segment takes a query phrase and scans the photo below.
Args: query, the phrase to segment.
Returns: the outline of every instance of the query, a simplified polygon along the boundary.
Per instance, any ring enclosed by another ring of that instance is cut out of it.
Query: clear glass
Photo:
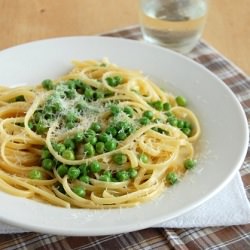
[[[140,0],[140,6],[139,17],[144,40],[148,41],[148,42],[164,46],[184,54],[190,52],[197,44],[202,35],[206,20],[208,5],[207,0]]]

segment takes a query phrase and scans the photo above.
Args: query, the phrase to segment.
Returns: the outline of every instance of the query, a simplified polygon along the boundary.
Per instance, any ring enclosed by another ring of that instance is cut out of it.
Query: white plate
[[[0,53],[0,84],[12,85],[25,84],[35,84],[46,78],[56,78],[69,70],[73,59],[83,60],[88,59],[100,59],[107,56],[110,61],[126,68],[143,70],[145,74],[158,81],[161,86],[172,91],[176,94],[183,94],[189,101],[189,106],[197,115],[201,123],[202,133],[199,149],[198,165],[195,171],[190,173],[178,184],[153,201],[146,203],[134,208],[112,209],[104,210],[70,209],[60,208],[13,196],[0,192],[0,220],[15,225],[31,230],[40,232],[64,235],[82,235],[87,236],[111,234],[132,231],[152,226],[185,213],[210,198],[227,184],[242,164],[247,150],[248,136],[247,120],[239,103],[229,88],[216,77],[203,67],[185,57],[168,50],[125,39],[98,37],[67,37],[33,42],[5,50]]]

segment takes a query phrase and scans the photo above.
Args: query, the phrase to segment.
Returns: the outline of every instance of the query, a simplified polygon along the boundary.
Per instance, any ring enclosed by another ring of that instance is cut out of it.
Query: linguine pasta
[[[149,79],[140,72],[127,70],[112,64],[108,60],[96,61],[74,62],[74,67],[69,73],[56,80],[45,80],[35,87],[20,87],[12,88],[0,87],[0,189],[10,194],[64,207],[95,208],[130,207],[155,198],[161,194],[165,188],[178,182],[189,169],[193,168],[196,162],[194,155],[194,145],[200,134],[200,128],[198,120],[192,111],[188,109],[186,99],[181,96],[176,97],[169,93],[162,90]]]

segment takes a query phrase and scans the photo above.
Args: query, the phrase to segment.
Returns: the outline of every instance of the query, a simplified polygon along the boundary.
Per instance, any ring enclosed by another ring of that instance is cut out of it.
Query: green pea
[[[77,132],[74,136],[75,143],[76,141],[78,143],[83,141],[84,137],[84,133],[81,131]]]
[[[114,154],[112,157],[113,160],[116,164],[121,165],[125,164],[127,161],[127,155],[120,153],[116,153],[118,154]]]
[[[186,128],[192,129],[192,124],[188,121],[184,120],[184,123],[183,127]]]
[[[180,106],[184,106],[183,107],[187,106],[187,101],[185,97],[181,96],[177,96],[175,99],[177,104]]]
[[[67,148],[63,145],[65,144],[59,143],[55,143],[53,146],[53,147],[58,154],[62,154],[65,150]]]
[[[105,147],[103,142],[97,142],[95,146],[95,149],[98,154],[102,154],[104,151],[104,149]]]
[[[89,99],[93,98],[94,92],[94,91],[91,87],[87,87],[84,92],[85,97],[88,99]]]
[[[41,121],[37,123],[36,126],[36,132],[40,135],[45,133],[47,129],[47,128],[43,122]]]
[[[91,129],[87,129],[84,134],[85,134],[85,137],[89,137],[96,136],[96,132],[95,131]]]
[[[68,160],[75,160],[75,156],[74,151],[70,149],[66,149],[62,154],[62,157]]]
[[[171,104],[167,102],[163,104],[163,110],[165,111],[169,111],[171,108]]]
[[[182,120],[177,120],[177,127],[179,128],[183,128],[184,126],[184,121]]]
[[[98,91],[95,91],[93,96],[95,100],[101,99],[104,98],[104,93],[100,91],[96,90]]]
[[[112,175],[112,172],[109,170],[105,170],[103,173],[103,175],[106,175],[110,177],[111,179]]]
[[[67,149],[71,149],[74,150],[75,148],[75,144],[73,140],[69,138],[66,138],[64,141],[64,145]]]
[[[81,172],[81,174],[86,175],[88,175],[89,171],[89,167],[87,163],[82,163],[84,164],[79,165],[79,168]]]
[[[43,150],[42,148],[41,157],[43,159],[51,157],[50,151],[46,148],[44,148]]]
[[[144,163],[148,163],[148,156],[146,154],[142,153],[139,158],[141,162],[142,161]]]
[[[101,166],[99,162],[98,161],[94,161],[90,163],[90,171],[93,173],[97,173],[101,170]]]
[[[177,118],[173,117],[169,117],[167,121],[169,122],[169,124],[175,127],[177,126],[178,122]]]
[[[118,115],[120,113],[121,109],[120,107],[114,104],[110,106],[110,111],[112,114],[113,115]]]
[[[85,144],[84,147],[84,151],[88,157],[94,156],[95,155],[95,151],[94,146],[90,143],[89,142]]]
[[[113,136],[114,138],[116,136],[117,132],[116,128],[115,127],[111,127],[111,126],[107,128],[105,132],[106,133]]]
[[[42,162],[42,167],[47,170],[50,171],[51,171],[56,164],[55,164],[54,160],[50,159],[46,158],[48,159],[44,159]]]
[[[16,102],[20,102],[25,101],[25,99],[23,95],[20,95],[16,97],[15,100]]]
[[[150,124],[150,119],[146,117],[141,117],[139,120],[140,124],[142,125],[146,125]]]
[[[71,129],[75,127],[75,122],[67,122],[65,126],[69,129]]]
[[[73,180],[78,178],[81,172],[80,169],[74,166],[72,166],[68,169],[67,174],[69,178],[69,179]]]
[[[127,171],[123,170],[120,171],[119,170],[116,174],[116,177],[118,181],[125,181],[129,179],[129,175]]]
[[[101,175],[99,178],[100,181],[109,182],[111,181],[111,178],[107,175]]]
[[[195,167],[197,163],[197,161],[193,159],[186,159],[184,162],[184,167],[187,169],[191,169]]]
[[[172,185],[174,185],[177,181],[178,183],[178,177],[176,173],[174,172],[169,172],[166,177],[166,180]]]
[[[31,129],[35,128],[34,127],[34,123],[31,121],[28,122],[28,127]]]
[[[90,129],[96,132],[97,133],[101,132],[102,128],[101,124],[97,122],[93,122],[90,127]]]
[[[79,180],[85,183],[89,184],[90,182],[90,177],[85,175],[81,176]]]
[[[65,91],[66,97],[70,99],[74,99],[76,96],[76,90],[74,89],[69,89]]]
[[[73,192],[79,196],[83,198],[86,196],[86,192],[84,188],[85,187],[79,186],[73,186],[72,189]]]
[[[75,81],[73,80],[68,80],[68,82],[67,80],[65,84],[68,86],[69,89],[75,89],[76,87]]]
[[[43,179],[43,175],[41,171],[37,169],[33,169],[28,173],[28,177],[31,179],[35,179],[39,180]]]
[[[78,102],[75,107],[76,107],[77,112],[78,111],[80,111],[84,110],[85,107],[86,109],[86,103],[82,101],[80,102]]]
[[[106,133],[102,133],[98,136],[98,140],[101,142],[105,142],[104,143],[112,139],[112,136],[111,136]]]
[[[115,77],[114,75],[114,80],[115,80],[117,84],[121,84],[123,81],[123,80],[122,76],[118,75],[116,75]]]
[[[124,112],[125,113],[129,116],[128,117],[132,118],[133,116],[134,111],[133,110],[131,107],[127,106],[126,107],[125,106],[123,110]]]
[[[117,146],[117,144],[116,140],[112,139],[108,141],[106,141],[104,147],[105,145],[105,150],[108,152],[115,150]]]
[[[42,81],[42,87],[47,90],[52,90],[54,88],[53,83],[53,81],[49,79],[46,79]]]
[[[189,137],[190,135],[191,137],[192,131],[190,128],[185,128],[185,127],[180,130]]]
[[[148,110],[147,110],[143,112],[143,117],[145,117],[149,119],[150,120],[154,119],[153,118],[153,114],[154,115],[152,111]]]
[[[137,170],[133,168],[129,168],[128,171],[129,177],[133,179],[138,175],[138,171]]]
[[[68,167],[66,165],[62,164],[59,166],[58,165],[57,172],[58,173],[60,177],[64,177],[67,173],[68,171]]]
[[[116,139],[120,141],[122,141],[126,139],[127,138],[127,134],[125,132],[121,131],[117,133]]]
[[[86,137],[85,141],[93,145],[95,145],[97,141],[97,138],[95,136],[91,136],[87,138]]]
[[[162,101],[159,100],[154,102],[153,101],[152,105],[156,110],[161,111],[163,110],[163,105]]]
[[[108,77],[105,79],[109,86],[114,87],[116,87],[118,85],[117,81],[113,78],[112,77]]]
[[[73,112],[69,112],[66,116],[65,118],[67,123],[74,122],[77,120],[76,114]]]

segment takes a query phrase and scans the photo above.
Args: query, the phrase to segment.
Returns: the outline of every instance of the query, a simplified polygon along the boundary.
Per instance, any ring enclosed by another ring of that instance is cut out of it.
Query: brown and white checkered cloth
[[[179,229],[171,228],[151,228],[129,233],[96,237],[70,237],[33,233],[23,233],[5,234],[0,236],[0,249],[139,249],[194,249],[212,249],[250,249],[250,224],[226,227],[184,228]],[[200,42],[196,48],[188,55],[194,60],[203,65],[215,74],[227,84],[235,94],[240,102],[246,114],[249,125],[250,123],[250,78],[228,60],[204,42]],[[240,170],[240,172],[248,198],[250,200],[250,145],[245,160]],[[106,36],[121,37],[137,40],[141,38],[141,33],[139,27],[135,26],[105,34]]]

